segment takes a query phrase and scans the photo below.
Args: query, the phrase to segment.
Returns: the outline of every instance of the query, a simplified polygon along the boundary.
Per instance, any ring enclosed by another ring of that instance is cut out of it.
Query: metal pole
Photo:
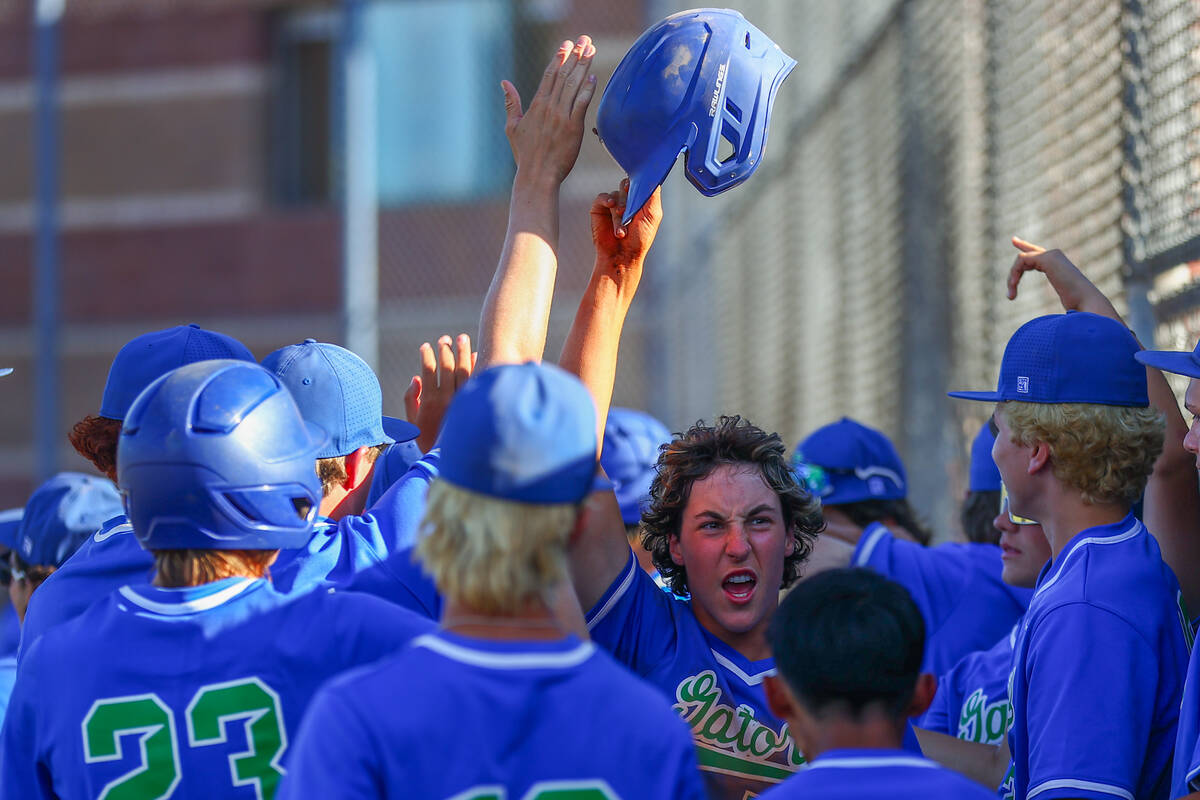
[[[34,30],[35,127],[34,136],[35,180],[34,305],[35,327],[35,469],[39,483],[58,471],[57,455],[61,436],[59,429],[59,317],[58,232],[59,142],[57,97],[58,47],[58,24],[63,11],[64,0],[38,0],[35,9]]]
[[[343,173],[344,179],[342,190],[343,334],[346,347],[356,353],[376,370],[379,361],[378,294],[379,281],[377,236],[378,212],[376,177],[376,99],[374,65],[365,35],[363,20],[365,8],[363,0],[344,0],[340,68],[342,77],[341,112]]]

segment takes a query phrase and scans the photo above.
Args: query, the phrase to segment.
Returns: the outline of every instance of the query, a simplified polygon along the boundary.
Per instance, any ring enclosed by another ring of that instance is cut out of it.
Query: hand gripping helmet
[[[606,87],[598,109],[597,129],[602,142],[631,180],[623,223],[627,224],[667,176],[680,153],[687,150],[686,173],[693,186],[709,197],[745,181],[760,163],[765,147],[771,108],[778,88],[797,63],[739,13],[729,9],[700,9],[673,14],[645,31],[622,60]],[[732,154],[722,157],[722,140],[732,146]]]
[[[284,549],[304,546],[310,534],[323,492],[315,470],[315,455],[327,438],[321,429],[304,421],[287,389],[270,372],[255,363],[231,360],[208,360],[179,367],[155,380],[135,399],[126,416],[118,446],[118,481],[135,535],[146,549]]]
[[[604,433],[601,463],[605,473],[613,485],[625,525],[635,525],[640,522],[643,504],[648,500],[650,486],[654,476],[661,445],[671,441],[671,434],[663,423],[646,413],[629,408],[613,407],[609,410]]]

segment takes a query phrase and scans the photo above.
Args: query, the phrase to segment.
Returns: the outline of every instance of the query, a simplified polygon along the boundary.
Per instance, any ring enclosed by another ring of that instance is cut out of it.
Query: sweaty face
[[[756,465],[721,465],[707,477],[694,483],[683,512],[679,536],[671,540],[670,551],[674,562],[686,567],[694,614],[705,628],[750,659],[766,658],[769,654],[764,631],[777,604],[785,557],[793,552],[795,542],[786,529],[778,496],[766,483]]]

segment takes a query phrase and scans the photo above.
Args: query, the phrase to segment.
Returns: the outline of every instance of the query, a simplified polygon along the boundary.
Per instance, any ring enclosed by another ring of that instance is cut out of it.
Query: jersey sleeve
[[[643,674],[658,665],[675,646],[678,638],[675,626],[676,615],[685,604],[662,590],[640,567],[631,549],[626,564],[614,582],[586,615],[587,625],[592,638],[635,673]]]
[[[931,638],[954,609],[969,567],[955,548],[940,547],[928,548],[896,537],[884,526],[876,524],[867,528],[861,536],[852,559],[853,565],[867,567],[899,583],[908,590],[921,612],[927,626],[926,639]]]
[[[28,662],[32,668],[21,672],[14,686],[7,713],[0,731],[0,800],[19,800],[55,797],[48,768],[40,759],[37,724],[38,690],[35,685],[37,678],[37,654],[41,648],[34,647],[30,651]]]
[[[671,739],[671,750],[668,758],[663,765],[663,774],[673,776],[673,788],[669,797],[673,800],[705,800],[707,792],[697,764],[695,745],[690,734],[680,720]]]
[[[1191,653],[1180,712],[1174,762],[1172,789],[1172,797],[1179,797],[1195,791],[1200,791],[1200,648],[1194,648]]]
[[[441,610],[442,600],[432,579],[423,570],[419,563],[415,560],[413,547],[409,547],[392,554],[381,564],[369,568],[355,575],[346,587],[350,591],[372,595],[431,619],[439,619]]]
[[[338,798],[342,800],[375,799],[383,795],[372,757],[372,742],[358,717],[356,707],[339,696],[336,682],[320,690],[304,715],[296,740],[289,749],[286,758],[286,774],[279,785],[275,800],[303,800],[314,797]]]
[[[1029,754],[1027,795],[1041,798],[1094,798],[1101,800],[1134,797],[1150,739],[1158,681],[1158,659],[1152,649],[1131,625],[1112,612],[1083,603],[1074,603],[1051,609],[1030,632],[1029,647],[1022,667],[1028,688],[1024,705],[1017,713],[1025,716]]]
[[[414,464],[382,494],[378,501],[368,508],[365,516],[370,518],[377,529],[383,533],[380,545],[385,555],[416,544],[429,486],[439,473],[440,451],[435,448]]]

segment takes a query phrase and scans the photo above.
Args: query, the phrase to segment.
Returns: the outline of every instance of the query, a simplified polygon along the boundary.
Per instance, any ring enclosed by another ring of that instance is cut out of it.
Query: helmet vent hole
[[[300,497],[294,497],[290,500],[300,519],[306,520],[313,506],[309,498]]]
[[[723,135],[718,151],[718,159],[719,163],[724,164],[736,156],[736,151],[734,143],[728,138]]]
[[[225,491],[224,496],[229,505],[247,520],[253,521],[257,521],[257,517],[250,508],[243,504],[237,494]]]
[[[725,106],[726,110],[734,119],[740,123],[743,117],[740,107],[728,98],[725,99]]]
[[[744,43],[747,50],[751,49],[750,40],[750,34],[747,32],[745,35]]]

